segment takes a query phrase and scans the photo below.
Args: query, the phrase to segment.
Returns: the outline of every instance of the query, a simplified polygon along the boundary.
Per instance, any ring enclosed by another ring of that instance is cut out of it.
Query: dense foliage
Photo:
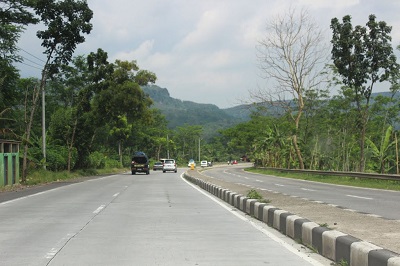
[[[334,30],[332,58],[334,62],[332,84],[340,88],[338,94],[331,99],[324,93],[329,87],[319,90],[301,90],[302,105],[298,123],[292,123],[297,111],[278,108],[272,103],[257,103],[249,107],[252,114],[246,121],[243,116],[230,114],[237,108],[229,109],[226,114],[214,105],[198,105],[178,100],[164,101],[169,96],[167,90],[148,86],[156,82],[156,74],[140,68],[137,62],[120,59],[110,63],[107,52],[100,48],[87,55],[72,56],[77,44],[84,42],[83,34],[90,34],[92,13],[85,1],[59,0],[16,1],[4,0],[0,2],[0,45],[0,139],[22,140],[24,148],[24,177],[32,169],[46,166],[47,170],[55,171],[128,166],[133,153],[140,150],[146,152],[152,161],[167,157],[174,158],[182,165],[186,165],[189,159],[215,161],[238,160],[248,158],[260,165],[284,168],[302,168],[328,170],[358,171],[364,164],[366,171],[397,173],[398,157],[397,133],[399,128],[400,101],[397,93],[400,75],[397,63],[388,45],[390,29],[385,23],[375,21],[375,17],[370,17],[367,28],[357,26],[354,32],[348,16],[341,22],[332,19],[332,26]],[[17,42],[23,28],[40,21],[49,27],[37,34],[48,57],[42,76],[22,79],[13,63],[19,60]],[[374,84],[381,81],[390,83],[391,92],[387,94],[373,95],[372,90]],[[348,67],[358,63],[365,68],[364,76]],[[383,62],[370,52],[380,50],[387,60]],[[285,101],[286,106],[296,106],[298,99]],[[347,61],[346,54],[355,60],[362,58],[360,62]],[[295,150],[301,151],[301,163]],[[43,153],[44,143],[47,148],[47,157]],[[364,42],[355,42],[355,37],[360,37]],[[58,10],[56,17],[52,15],[52,10]],[[296,135],[297,148],[292,143]],[[360,147],[360,137],[366,139]],[[364,147],[365,151],[360,159],[360,151]],[[353,42],[353,47],[342,47]]]

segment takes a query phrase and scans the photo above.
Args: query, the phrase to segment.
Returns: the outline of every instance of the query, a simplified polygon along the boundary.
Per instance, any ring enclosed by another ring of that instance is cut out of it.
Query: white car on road
[[[163,173],[165,173],[167,171],[174,171],[176,174],[177,170],[177,166],[176,163],[174,159],[167,159],[164,161],[163,168]]]

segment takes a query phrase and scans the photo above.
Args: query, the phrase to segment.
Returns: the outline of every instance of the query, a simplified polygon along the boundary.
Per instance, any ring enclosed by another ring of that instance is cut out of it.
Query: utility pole
[[[167,133],[167,156],[168,160],[170,158],[169,155],[170,157],[169,152],[169,136]]]
[[[199,147],[198,145],[199,158],[199,162],[201,162],[201,158],[200,154],[201,156],[200,151],[200,143],[201,139],[199,137],[199,144],[198,142]]]
[[[46,68],[45,68],[42,73],[41,87],[42,91],[42,148],[44,165],[43,166],[44,170],[46,170],[46,166],[47,162],[46,157],[46,127],[45,108],[45,93],[46,73]]]

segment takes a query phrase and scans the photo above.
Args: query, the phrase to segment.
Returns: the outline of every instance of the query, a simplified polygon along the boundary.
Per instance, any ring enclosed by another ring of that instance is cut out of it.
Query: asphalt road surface
[[[394,191],[375,189],[360,188],[313,182],[265,175],[255,174],[243,171],[243,166],[231,166],[211,168],[203,173],[218,179],[237,184],[240,184],[262,190],[281,193],[292,196],[328,204],[338,207],[356,211],[361,213],[365,213],[392,220],[400,220],[400,204],[398,204],[400,197],[400,192]]]
[[[178,173],[153,172],[149,175],[138,175],[123,174],[104,177],[58,187],[54,186],[49,190],[44,189],[36,190],[34,194],[18,192],[12,197],[0,196],[3,200],[0,204],[0,265],[176,265],[330,265],[330,262],[264,225],[245,215],[188,183],[180,177],[183,169],[179,169]]]

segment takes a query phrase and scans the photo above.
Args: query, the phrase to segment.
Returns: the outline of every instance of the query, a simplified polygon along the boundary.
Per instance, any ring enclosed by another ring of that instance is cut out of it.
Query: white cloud
[[[110,60],[136,60],[140,67],[156,73],[158,77],[157,85],[167,88],[172,96],[178,99],[212,103],[225,107],[236,103],[238,96],[246,99],[246,91],[263,85],[264,81],[258,78],[259,71],[256,66],[256,45],[265,33],[266,21],[288,11],[291,6],[297,9],[305,7],[326,33],[328,43],[331,34],[329,27],[331,18],[336,17],[340,18],[348,14],[352,15],[354,24],[365,24],[369,14],[376,13],[378,19],[383,20],[393,27],[392,33],[394,46],[400,45],[400,19],[397,15],[400,1],[384,0],[384,5],[372,0],[298,0],[254,0],[250,1],[242,0],[149,0],[145,1],[135,0],[87,0],[94,13],[92,33],[86,37],[87,41],[77,47],[76,55],[85,54],[101,48],[109,54]],[[36,34],[28,34],[21,39],[20,47],[40,57],[39,51],[43,51],[38,40],[32,41]]]
[[[299,4],[302,5],[307,6],[314,9],[323,8],[344,8],[354,6],[360,4],[361,0],[333,0],[335,1],[329,0],[299,0]]]

